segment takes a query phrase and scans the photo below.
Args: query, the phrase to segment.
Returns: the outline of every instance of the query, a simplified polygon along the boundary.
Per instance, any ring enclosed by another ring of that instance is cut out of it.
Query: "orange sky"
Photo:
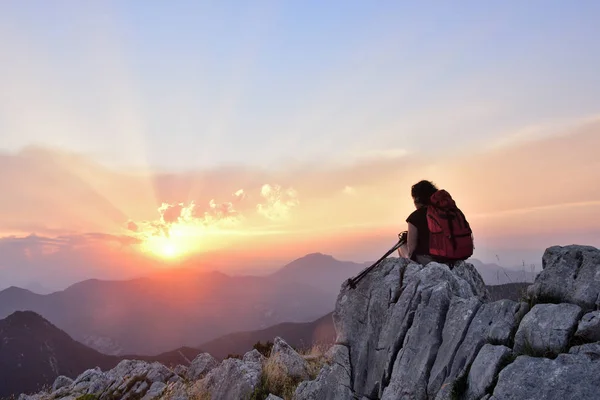
[[[412,211],[410,185],[420,179],[430,179],[450,192],[469,219],[475,231],[476,256],[489,259],[500,249],[537,249],[550,244],[567,244],[577,240],[598,246],[600,227],[600,121],[590,121],[573,127],[559,135],[514,142],[485,150],[467,149],[461,154],[399,154],[395,157],[379,157],[346,164],[324,162],[320,165],[284,166],[269,171],[240,166],[185,173],[154,173],[111,170],[87,158],[58,151],[30,148],[16,154],[0,155],[0,223],[6,236],[24,237],[33,234],[48,238],[70,234],[69,248],[92,246],[98,257],[138,257],[142,251],[158,260],[168,256],[204,255],[209,260],[213,252],[239,257],[288,261],[310,252],[323,252],[360,261],[375,259],[395,242],[395,234],[405,228],[404,218]],[[142,270],[139,259],[135,264],[135,271]],[[91,246],[89,237],[82,234],[95,234]],[[110,244],[111,252],[101,250]]]

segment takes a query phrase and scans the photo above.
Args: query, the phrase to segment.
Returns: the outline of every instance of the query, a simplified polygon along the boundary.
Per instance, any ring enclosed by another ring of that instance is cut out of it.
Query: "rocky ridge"
[[[593,246],[552,246],[544,252],[542,270],[521,301],[505,300],[492,301],[481,277],[471,263],[461,263],[451,270],[444,264],[432,263],[424,266],[402,259],[388,258],[353,288],[342,285],[333,315],[337,335],[336,342],[323,357],[312,358],[300,355],[280,338],[275,338],[275,343],[268,357],[254,350],[245,354],[241,359],[229,358],[220,363],[209,354],[201,354],[188,366],[179,366],[172,370],[158,363],[126,360],[111,370],[103,372],[97,368],[86,371],[75,379],[60,376],[48,392],[21,396],[20,400],[79,399],[87,394],[86,400],[141,399],[285,399],[304,400],[474,399],[489,400],[527,399],[600,399],[600,251]]]

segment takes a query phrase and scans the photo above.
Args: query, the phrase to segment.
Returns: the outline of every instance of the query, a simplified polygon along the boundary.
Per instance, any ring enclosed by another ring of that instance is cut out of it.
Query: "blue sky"
[[[41,2],[5,1],[0,4],[0,84],[6,89],[0,97],[0,148],[14,152],[27,145],[45,145],[83,153],[115,166],[148,166],[178,170],[235,163],[273,167],[294,161],[350,161],[365,155],[481,147],[520,132],[545,131],[549,125],[597,114],[600,107],[600,46],[599,3],[594,1],[416,2],[223,2]]]

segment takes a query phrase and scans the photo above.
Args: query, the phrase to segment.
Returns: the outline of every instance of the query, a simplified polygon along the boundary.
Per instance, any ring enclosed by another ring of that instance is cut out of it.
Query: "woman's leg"
[[[431,262],[433,261],[432,257],[427,255],[417,255],[416,257],[416,261],[420,264],[425,266]]]

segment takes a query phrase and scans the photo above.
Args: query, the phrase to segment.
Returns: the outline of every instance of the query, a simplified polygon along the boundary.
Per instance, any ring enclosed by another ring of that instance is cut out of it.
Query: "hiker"
[[[408,258],[420,264],[425,265],[432,261],[447,263],[451,269],[456,261],[465,260],[473,254],[473,240],[471,228],[465,217],[448,192],[438,189],[431,181],[421,180],[412,186],[411,193],[416,210],[409,215],[406,220],[408,227],[406,235],[406,242],[397,249],[400,257]]]
[[[459,260],[465,260],[472,255],[474,249],[472,231],[464,215],[447,191],[438,188],[430,181],[423,180],[412,186],[411,193],[416,209],[407,217],[408,230],[398,234],[399,241],[375,263],[359,273],[356,277],[347,279],[347,283],[350,288],[355,288],[359,281],[363,278],[374,268],[397,249],[400,257],[407,258],[420,264],[425,265],[433,261],[445,264],[452,270]]]

